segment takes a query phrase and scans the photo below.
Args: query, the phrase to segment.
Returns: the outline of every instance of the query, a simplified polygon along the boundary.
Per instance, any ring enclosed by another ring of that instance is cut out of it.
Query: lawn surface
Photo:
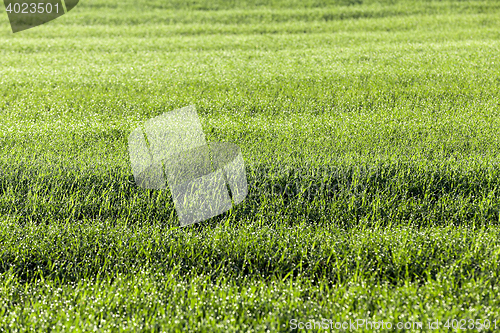
[[[331,320],[333,324],[358,320],[390,322],[394,332],[398,323],[422,323],[425,332],[433,322],[443,331],[448,320],[465,319],[455,327],[486,331],[500,330],[500,1],[310,1],[260,0],[237,1],[83,0],[72,12],[43,26],[12,34],[5,12],[0,22],[0,331],[64,331],[267,332],[293,330],[299,322]],[[209,141],[235,142],[242,148],[249,185],[248,199],[227,213],[191,227],[180,228],[169,190],[143,190],[134,184],[127,149],[128,133],[151,117],[194,103]],[[366,323],[356,331],[373,331]]]

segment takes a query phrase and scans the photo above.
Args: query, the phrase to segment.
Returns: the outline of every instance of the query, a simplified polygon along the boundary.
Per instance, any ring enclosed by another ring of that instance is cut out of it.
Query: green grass
[[[120,1],[87,0],[66,15],[43,26],[12,34],[5,14],[0,25],[0,331],[201,331],[240,332],[291,331],[291,319],[341,322],[358,319],[391,322],[422,322],[427,332],[429,323],[440,320],[440,331],[448,319],[488,319],[500,328],[500,135],[500,1],[203,1]],[[196,106],[209,141],[232,141],[242,148],[250,188],[247,199],[227,213],[190,227],[180,228],[169,191],[144,190],[135,186],[128,158],[128,133],[150,117],[191,104]]]

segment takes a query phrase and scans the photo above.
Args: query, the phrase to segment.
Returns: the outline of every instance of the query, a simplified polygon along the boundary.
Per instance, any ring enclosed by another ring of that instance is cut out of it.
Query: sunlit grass
[[[356,318],[391,321],[431,321],[458,318],[495,320],[498,316],[499,251],[499,129],[500,1],[421,1],[417,2],[305,1],[244,2],[212,1],[182,2],[138,1],[83,1],[73,12],[44,26],[11,35],[6,19],[0,23],[0,176],[0,327],[7,330],[66,331],[99,329],[105,331],[289,331],[291,319],[340,321]],[[130,131],[152,116],[191,104],[196,105],[208,141],[232,141],[242,148],[250,189],[247,199],[227,213],[193,226],[180,229],[169,191],[143,190],[133,183],[126,142]]]

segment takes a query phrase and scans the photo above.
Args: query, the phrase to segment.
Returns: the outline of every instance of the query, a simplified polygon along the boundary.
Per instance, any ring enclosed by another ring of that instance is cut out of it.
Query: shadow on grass
[[[271,224],[277,223],[293,225],[300,221],[321,225],[334,223],[339,226],[348,227],[362,224],[377,225],[418,225],[422,226],[452,224],[474,223],[478,225],[498,223],[500,206],[497,199],[497,192],[500,187],[500,169],[496,167],[465,170],[449,167],[429,167],[408,163],[394,163],[368,166],[288,167],[284,169],[274,169],[264,166],[247,166],[247,173],[249,193],[246,199],[227,213],[209,220],[216,223],[231,217],[232,221],[247,220],[259,220]],[[58,166],[45,168],[19,164],[14,166],[3,164],[0,168],[0,213],[21,216],[19,221],[41,223],[72,220],[113,219],[127,220],[131,223],[156,223],[160,221],[173,227],[179,225],[169,190],[148,190],[137,187],[127,170],[114,168],[99,171]]]
[[[15,216],[13,224],[3,224],[1,237],[3,245],[0,273],[12,270],[21,280],[30,281],[41,278],[62,281],[75,281],[83,278],[112,277],[119,273],[132,274],[145,267],[159,273],[176,269],[181,276],[205,274],[215,279],[262,279],[267,280],[303,277],[316,281],[327,280],[334,284],[360,279],[396,284],[406,281],[422,283],[430,279],[436,279],[444,272],[460,282],[479,276],[487,280],[496,280],[498,255],[495,251],[498,241],[494,234],[478,237],[474,228],[482,226],[492,229],[498,222],[498,203],[496,192],[499,185],[499,170],[478,168],[467,170],[425,167],[411,164],[396,163],[369,167],[294,168],[274,170],[260,166],[247,168],[249,183],[249,194],[246,200],[227,213],[195,225],[179,228],[169,191],[144,190],[135,186],[126,170],[111,169],[99,174],[70,168],[45,170],[24,166],[3,170],[0,182],[1,214]],[[453,230],[470,230],[461,234]]]
[[[500,187],[500,168],[494,166],[487,168],[477,167],[473,169],[462,170],[453,166],[425,166],[412,163],[393,163],[364,166],[341,166],[290,168],[279,170],[261,167],[250,170],[249,192],[246,205],[267,203],[274,207],[272,211],[286,211],[295,218],[302,216],[312,223],[334,222],[343,226],[351,226],[360,224],[385,225],[410,224],[423,226],[472,223],[489,225],[498,223],[500,207],[497,192]],[[243,208],[240,214],[245,214]]]

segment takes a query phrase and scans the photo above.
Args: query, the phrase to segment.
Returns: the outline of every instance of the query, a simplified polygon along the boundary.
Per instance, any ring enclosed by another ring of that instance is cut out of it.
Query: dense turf
[[[0,27],[0,331],[146,330],[167,331],[290,331],[293,327],[290,322],[329,319],[335,322],[358,318],[396,322],[422,322],[428,331],[428,323],[439,319],[441,330],[447,319],[488,319],[500,329],[500,199],[500,95],[500,1],[202,1],[119,1],[87,0],[59,20],[13,35],[4,14]],[[209,141],[231,141],[242,147],[250,189],[247,199],[228,213],[188,228],[180,229],[169,191],[144,190],[134,185],[128,157],[127,140],[129,132],[150,117],[195,103]]]

